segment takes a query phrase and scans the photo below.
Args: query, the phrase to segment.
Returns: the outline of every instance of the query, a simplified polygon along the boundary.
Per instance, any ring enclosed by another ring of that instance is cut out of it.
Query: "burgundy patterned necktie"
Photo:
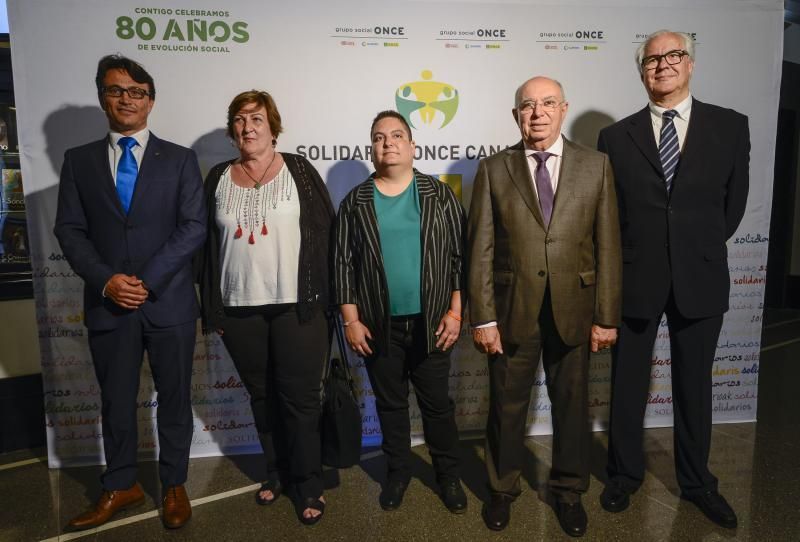
[[[543,217],[545,226],[549,226],[553,208],[554,194],[550,175],[546,165],[547,161],[552,154],[547,152],[537,152],[532,155],[537,163],[535,174],[535,180],[538,194],[539,202]]]

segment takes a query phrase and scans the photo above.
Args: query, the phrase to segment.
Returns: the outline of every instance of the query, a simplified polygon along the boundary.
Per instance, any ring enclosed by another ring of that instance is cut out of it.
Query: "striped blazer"
[[[373,202],[374,186],[374,174],[354,188],[342,201],[338,214],[334,245],[334,280],[335,300],[337,304],[357,304],[359,312],[359,319],[370,331],[377,345],[387,351],[390,316],[387,281],[384,270],[377,218]],[[435,331],[448,309],[452,292],[465,287],[463,258],[465,214],[461,205],[448,185],[415,169],[421,212],[421,242],[422,246],[421,299],[426,329],[428,352],[435,351]]]

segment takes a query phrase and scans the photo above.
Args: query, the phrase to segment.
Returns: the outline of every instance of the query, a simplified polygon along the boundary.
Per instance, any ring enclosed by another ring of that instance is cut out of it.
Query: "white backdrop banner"
[[[52,233],[59,173],[65,149],[103,137],[108,127],[97,101],[93,78],[99,57],[117,51],[142,63],[156,79],[157,99],[148,125],[159,136],[197,150],[203,170],[235,153],[224,135],[227,104],[238,92],[252,88],[268,90],[275,98],[286,126],[277,148],[306,155],[325,178],[335,204],[370,172],[369,125],[377,111],[393,108],[409,116],[417,145],[416,167],[453,185],[468,209],[477,161],[519,140],[511,112],[515,88],[536,73],[561,80],[571,107],[564,126],[566,137],[594,148],[599,129],[645,106],[646,98],[633,61],[634,51],[649,33],[664,27],[689,32],[696,40],[697,58],[692,89],[697,98],[748,114],[752,138],[750,195],[745,219],[729,244],[732,308],[726,316],[714,366],[713,410],[715,422],[750,421],[756,418],[758,370],[781,60],[783,3],[779,0],[588,0],[529,2],[312,2],[304,0],[289,2],[186,0],[132,2],[119,0],[8,0],[21,155],[33,258],[50,466],[102,462],[100,399],[82,319],[82,282],[67,265]],[[218,336],[198,337],[192,383],[195,423],[192,456],[259,451],[246,392]],[[488,407],[488,379],[485,360],[464,336],[454,352],[451,385],[459,428],[466,433],[483,431]],[[658,336],[652,360],[652,384],[646,422],[648,426],[672,425],[669,342],[665,326]],[[145,362],[139,399],[139,445],[143,456],[154,457],[157,446],[154,428],[157,397]],[[608,417],[610,356],[593,357],[590,381],[590,410],[595,429],[604,429]],[[540,371],[530,408],[529,433],[549,433],[551,425],[544,375]],[[380,431],[363,365],[358,364],[357,377],[362,399],[365,443],[379,442]],[[412,408],[413,431],[421,434],[419,412]]]

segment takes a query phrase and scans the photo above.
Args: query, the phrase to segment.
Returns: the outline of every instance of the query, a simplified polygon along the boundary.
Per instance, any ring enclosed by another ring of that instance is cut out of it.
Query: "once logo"
[[[479,28],[476,32],[478,37],[502,38],[506,38],[506,29],[483,29]]]
[[[403,84],[396,90],[395,97],[396,106],[398,111],[412,127],[417,128],[411,118],[418,118],[423,124],[432,125],[437,116],[437,111],[442,113],[440,129],[449,124],[456,114],[459,103],[459,94],[457,89],[449,84],[432,80],[434,74],[429,70],[423,70],[421,74],[422,80]]]
[[[577,30],[575,34],[576,39],[595,39],[599,40],[604,39],[604,32],[601,30]]]

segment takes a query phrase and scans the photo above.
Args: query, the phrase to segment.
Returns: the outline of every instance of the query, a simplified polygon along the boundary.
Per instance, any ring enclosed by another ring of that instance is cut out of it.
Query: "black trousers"
[[[551,415],[553,430],[552,465],[548,485],[554,499],[574,504],[589,487],[588,368],[588,335],[585,343],[575,346],[565,344],[556,329],[548,290],[545,295],[539,317],[532,336],[521,345],[503,344],[504,354],[489,357],[490,395],[490,406],[487,424],[485,456],[491,491],[517,497],[521,492],[519,480],[524,461],[526,422],[532,390],[541,355],[544,365],[548,393],[551,403]]]
[[[321,449],[319,428],[321,375],[328,349],[328,325],[323,311],[317,310],[310,321],[299,323],[294,303],[253,307],[226,307],[222,339],[249,394],[255,423],[266,459],[268,477],[278,477],[294,485],[299,497],[319,497],[323,491],[321,472]]]
[[[671,367],[674,425],[674,451],[677,479],[682,492],[689,495],[717,489],[717,480],[708,468],[712,422],[712,370],[716,348],[723,320],[722,315],[698,319],[686,319],[679,313],[671,293],[663,313],[667,316],[671,350]],[[634,492],[643,482],[645,471],[645,459],[643,449],[643,424],[648,398],[653,348],[661,317],[644,320],[623,317],[618,344],[615,348],[612,369],[612,388],[607,472],[609,479]]]
[[[110,491],[130,488],[136,482],[138,438],[137,421],[137,401],[143,352],[147,354],[157,394],[157,422],[159,445],[159,476],[163,486],[181,485],[186,482],[193,427],[193,417],[191,403],[191,373],[196,333],[196,321],[168,327],[156,327],[149,322],[143,312],[137,310],[120,319],[119,326],[113,330],[89,331],[89,344],[97,379],[101,389],[103,438],[106,468],[101,478],[103,488]]]
[[[408,483],[411,476],[410,420],[409,415],[409,380],[413,384],[422,418],[424,436],[429,449],[438,482],[443,483],[459,479],[458,433],[454,416],[454,404],[449,394],[450,352],[427,352],[425,323],[422,316],[392,317],[388,352],[375,351],[366,361],[366,368],[375,397],[377,411],[383,436],[382,449],[387,459],[389,479]]]

